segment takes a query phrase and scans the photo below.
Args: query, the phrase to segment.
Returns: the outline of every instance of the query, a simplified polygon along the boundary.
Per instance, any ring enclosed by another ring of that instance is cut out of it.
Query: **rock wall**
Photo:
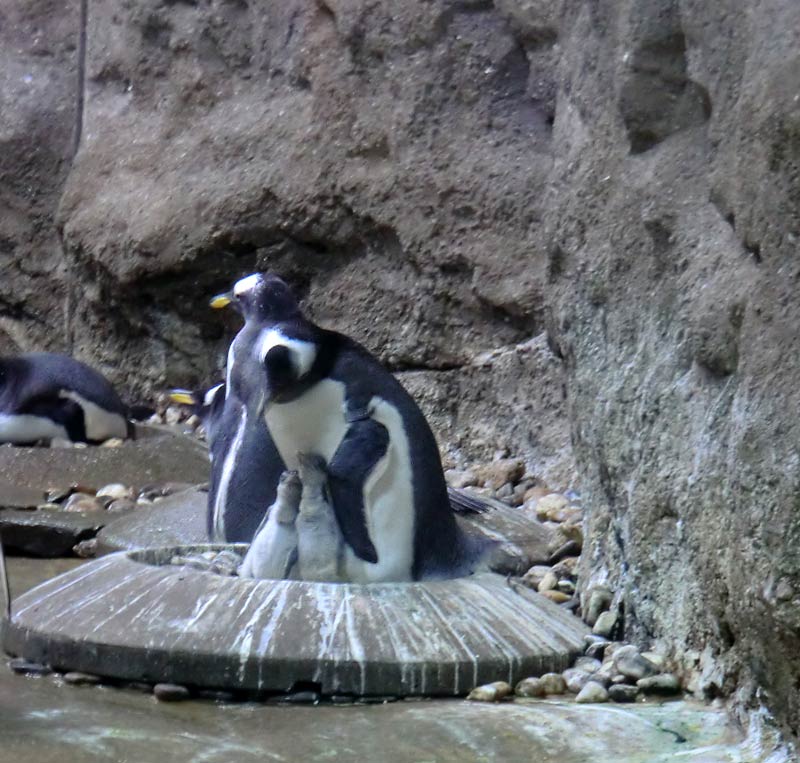
[[[755,685],[795,736],[800,722],[800,554],[800,425],[795,414],[800,406],[800,260],[800,6],[795,2],[710,3],[634,0],[610,3],[565,3],[560,26],[561,55],[548,212],[549,326],[567,371],[573,442],[589,512],[582,566],[584,592],[596,583],[610,581],[624,610],[627,636],[670,644],[694,687],[712,697],[738,689],[740,698],[752,698]]]
[[[442,439],[463,457],[486,456],[501,446],[524,453],[532,470],[560,486],[570,482],[572,438],[587,510],[583,589],[604,581],[617,590],[629,638],[667,640],[697,691],[753,698],[756,685],[790,730],[797,734],[800,630],[800,454],[798,450],[798,238],[800,234],[800,8],[795,0],[561,0],[317,0],[76,1],[56,18],[49,2],[16,0],[4,6],[2,122],[0,260],[6,279],[0,301],[0,340],[15,347],[61,346],[98,365],[134,393],[216,379],[232,329],[203,307],[207,296],[256,267],[279,270],[300,290],[313,317],[356,336],[384,359],[422,399]],[[80,126],[78,152],[70,165],[75,127]]]

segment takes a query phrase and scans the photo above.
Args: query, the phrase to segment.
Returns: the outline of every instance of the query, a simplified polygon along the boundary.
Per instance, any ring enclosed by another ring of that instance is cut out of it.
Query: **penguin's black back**
[[[127,409],[108,380],[98,372],[82,362],[61,354],[41,352],[0,358],[0,412],[16,412],[22,410],[33,401],[50,397],[57,397],[61,391],[72,391],[105,410],[126,417]]]

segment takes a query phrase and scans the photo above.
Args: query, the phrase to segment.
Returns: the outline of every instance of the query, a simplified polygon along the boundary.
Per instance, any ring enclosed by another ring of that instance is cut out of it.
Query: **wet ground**
[[[216,703],[206,699],[167,704],[132,689],[67,685],[57,676],[20,676],[0,667],[0,763],[23,760],[27,763],[118,761],[141,763],[229,763],[233,761],[349,761],[378,760],[394,762],[533,761],[540,763],[659,763],[663,761],[691,761],[706,763],[754,763],[765,758],[759,751],[743,744],[741,734],[729,725],[722,711],[688,702],[579,706],[569,702],[522,700],[496,706],[456,700],[395,702],[381,705],[297,706],[251,703]],[[9,567],[12,587],[17,595],[43,579],[73,567],[79,560],[37,560],[11,557]]]

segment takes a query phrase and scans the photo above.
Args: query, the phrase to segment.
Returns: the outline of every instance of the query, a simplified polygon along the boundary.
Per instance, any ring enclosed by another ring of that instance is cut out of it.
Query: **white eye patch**
[[[233,291],[234,295],[238,297],[250,291],[255,288],[262,278],[261,274],[256,273],[243,278],[236,282]]]
[[[267,355],[274,347],[285,347],[289,352],[295,369],[299,378],[304,376],[312,368],[317,352],[317,346],[313,343],[285,336],[279,331],[275,329],[270,329],[265,331],[255,344],[255,356],[262,365]]]

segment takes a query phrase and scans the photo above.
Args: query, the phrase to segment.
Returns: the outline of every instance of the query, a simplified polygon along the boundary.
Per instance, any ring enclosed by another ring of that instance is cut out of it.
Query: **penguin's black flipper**
[[[82,407],[71,399],[63,397],[42,395],[31,399],[20,409],[20,413],[47,418],[64,428],[69,439],[74,442],[87,442],[84,414]]]
[[[386,453],[389,442],[389,433],[384,426],[370,418],[364,417],[352,421],[328,466],[328,485],[335,514],[344,539],[360,559],[375,564],[378,560],[377,552],[369,536],[364,509],[364,484],[371,471]]]
[[[486,513],[494,508],[488,501],[478,496],[472,495],[462,490],[448,486],[447,490],[451,507],[453,511],[460,514],[480,513]]]

